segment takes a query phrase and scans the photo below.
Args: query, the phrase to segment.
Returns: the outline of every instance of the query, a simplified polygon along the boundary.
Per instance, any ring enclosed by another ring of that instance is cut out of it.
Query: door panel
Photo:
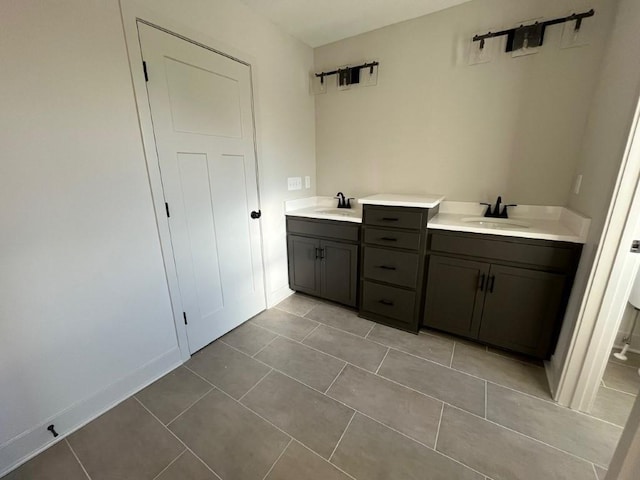
[[[226,137],[242,138],[242,133],[239,86],[237,81],[207,70],[169,58],[165,58],[165,64],[171,109],[173,127],[176,132],[192,133]]]
[[[183,308],[188,318],[187,333],[191,352],[198,350],[265,308],[264,286],[259,221],[250,219],[250,211],[259,209],[254,144],[250,68],[246,65],[139,22],[139,36],[149,78],[147,85],[164,195],[171,212],[169,226]]]
[[[480,340],[491,344],[542,358],[546,357],[551,343],[553,332],[560,310],[566,278],[565,275],[497,265],[492,265],[490,273],[492,288],[487,292],[479,336]]]
[[[320,295],[320,277],[321,273],[319,263],[320,240],[311,238],[294,235],[289,235],[287,240],[288,244],[288,257],[290,288],[294,290],[314,295]]]
[[[349,244],[325,241],[321,241],[320,244],[322,261],[321,264],[321,278],[322,280],[321,291],[323,297],[340,303],[352,306],[356,306],[357,293],[358,246]]]
[[[215,245],[216,236],[213,213],[211,205],[211,192],[209,178],[209,166],[206,155],[198,154],[178,154],[178,161],[183,197],[182,207],[186,228],[181,233],[183,238],[176,238],[178,242],[189,246],[174,252],[184,302],[193,306],[201,317],[211,315],[223,308],[223,300],[220,267],[217,249],[211,249],[210,245]]]
[[[478,262],[431,255],[429,262],[429,267],[425,305],[425,325],[445,331],[471,338],[477,338],[489,269],[489,264]]]

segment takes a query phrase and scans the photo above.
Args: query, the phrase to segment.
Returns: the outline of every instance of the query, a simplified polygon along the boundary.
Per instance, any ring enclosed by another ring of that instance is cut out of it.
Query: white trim
[[[151,190],[170,299],[172,307],[175,328],[182,360],[186,362],[190,357],[186,327],[182,315],[183,310],[168,221],[165,209],[165,202],[149,102],[142,65],[142,52],[138,37],[137,21],[140,21],[198,44],[248,65],[251,71],[253,123],[258,196],[261,190],[261,179],[258,173],[260,169],[256,136],[257,128],[256,122],[258,98],[255,88],[256,79],[255,60],[252,56],[243,53],[221,41],[214,39],[155,12],[140,4],[135,0],[120,0],[120,5],[123,27],[140,130]],[[268,274],[265,258],[265,245],[261,224],[260,233],[265,300],[269,303]]]
[[[568,356],[562,368],[558,390],[555,399],[560,403],[574,409],[588,412],[591,408],[622,318],[637,269],[638,257],[629,258],[629,248],[640,224],[640,191],[638,181],[640,174],[640,102],[636,108],[633,122],[601,239],[572,338]]]
[[[267,308],[273,308],[281,302],[296,292],[290,289],[288,285],[285,285],[272,292],[267,292]]]
[[[0,477],[19,466],[96,418],[182,364],[179,348],[174,348],[151,360],[133,372],[108,386],[95,394],[76,403],[0,446]],[[55,424],[59,437],[53,439],[45,427],[51,424]]]

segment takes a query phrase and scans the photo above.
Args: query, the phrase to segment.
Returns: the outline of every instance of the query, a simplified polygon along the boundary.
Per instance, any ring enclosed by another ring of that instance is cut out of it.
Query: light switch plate
[[[301,190],[302,188],[302,178],[300,177],[288,177],[287,182],[289,191],[294,190]]]
[[[305,176],[305,188],[307,189],[311,188],[311,177],[309,176]]]

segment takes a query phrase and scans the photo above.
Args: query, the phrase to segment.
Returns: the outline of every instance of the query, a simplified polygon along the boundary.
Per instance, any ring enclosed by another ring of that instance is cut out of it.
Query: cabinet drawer
[[[416,295],[415,292],[405,290],[394,287],[381,285],[364,280],[363,287],[362,309],[367,311],[407,323],[411,323],[414,318],[414,312]]]
[[[418,250],[420,246],[421,234],[417,232],[392,231],[374,228],[365,228],[364,233],[364,242],[368,244],[379,245],[405,249]]]
[[[418,210],[407,208],[374,207],[365,205],[363,216],[363,223],[367,225],[382,226],[394,228],[414,229],[419,230],[425,226],[424,212]]]
[[[403,252],[371,247],[365,247],[364,252],[363,273],[364,277],[370,279],[412,288],[416,288],[419,268],[420,255],[416,253]]]
[[[360,225],[355,223],[330,220],[315,220],[303,219],[296,217],[287,217],[287,233],[341,240],[354,241],[359,241],[360,235]]]
[[[542,243],[537,245],[535,244],[489,238],[484,235],[476,235],[470,234],[468,236],[438,233],[432,233],[430,249],[433,252],[439,252],[477,257],[489,260],[499,260],[564,270],[572,270],[576,261],[576,252],[575,248],[556,246]]]

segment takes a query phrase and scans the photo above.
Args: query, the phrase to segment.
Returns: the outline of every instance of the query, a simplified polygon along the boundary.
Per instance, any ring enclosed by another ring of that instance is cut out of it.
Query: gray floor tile
[[[614,348],[609,358],[609,362],[614,363],[619,363],[619,364],[637,368],[640,368],[640,354],[633,352],[628,351],[626,354],[627,358],[627,361],[617,359],[612,353],[618,353],[622,350],[619,348]]]
[[[431,447],[434,447],[442,406],[442,402],[435,400],[361,369],[348,365],[326,394],[381,422]]]
[[[598,480],[605,480],[608,470],[607,470],[596,465],[595,468]]]
[[[349,480],[349,477],[343,473],[334,466],[324,459],[303,446],[294,440],[291,443],[284,454],[278,461],[265,480]]]
[[[309,347],[285,338],[281,336],[259,353],[255,358],[291,376],[312,387],[324,392],[333,381],[344,366],[345,362],[319,352]]]
[[[272,372],[241,400],[244,404],[325,458],[329,457],[343,432],[353,413],[351,409],[277,372]]]
[[[463,344],[456,344],[452,367],[485,379],[492,382],[547,399],[551,399],[546,375],[544,368],[528,363],[518,361]]]
[[[38,455],[7,475],[3,477],[3,480],[81,480],[88,480],[80,465],[67,445],[66,441],[62,440]]]
[[[604,383],[607,387],[611,388],[635,395],[639,394],[640,386],[640,376],[637,368],[619,364],[618,363],[608,362],[603,378]]]
[[[543,479],[566,480],[579,480],[590,479],[594,477],[592,464],[538,442],[455,408],[445,405],[436,449],[450,456],[496,480],[538,480]]]
[[[289,437],[218,390],[213,390],[168,427],[182,440],[210,467],[224,480],[262,480],[273,464],[284,450],[290,439]]]
[[[296,315],[303,316],[309,312],[316,305],[321,302],[313,297],[298,293],[294,293],[282,301],[276,306],[277,308]]]
[[[269,309],[250,320],[254,324],[268,329],[279,334],[290,338],[294,340],[301,341],[317,326],[317,322],[277,309]]]
[[[636,398],[635,396],[600,386],[591,413],[594,416],[621,426],[625,426]]]
[[[371,371],[375,371],[387,352],[387,348],[354,335],[348,334],[327,326],[321,325],[304,341],[304,343],[343,360]]]
[[[443,401],[459,407],[478,415],[484,416],[485,408],[485,382],[481,380],[432,362],[420,359],[391,349],[383,363],[378,374]]]
[[[421,333],[417,335],[381,325],[376,325],[366,339],[386,345],[399,350],[431,360],[449,367],[453,350],[454,341],[424,333]]]
[[[328,304],[318,304],[311,309],[306,315],[306,317],[321,323],[364,337],[371,329],[374,323],[368,320],[358,317],[357,312],[346,308]]]
[[[356,478],[365,480],[426,480],[484,480],[483,476],[401,435],[374,421],[356,413],[356,415],[351,423],[332,458],[332,463]]]
[[[488,419],[560,449],[566,451],[600,465],[609,465],[623,428],[621,428],[540,399],[528,396],[490,383],[488,387],[487,404],[487,419]]]
[[[184,367],[179,367],[136,394],[137,398],[156,416],[165,424],[170,422],[212,388],[209,384],[194,374]]]
[[[134,399],[129,398],[68,437],[69,443],[93,480],[127,478],[152,479],[184,450],[184,446]]]
[[[247,354],[252,356],[254,355],[279,335],[257,326],[249,322],[246,322],[220,338],[222,341]]]
[[[189,451],[185,451],[178,459],[167,468],[161,475],[157,477],[157,480],[217,480],[221,478],[214,474],[199,460]]]
[[[239,398],[258,382],[270,369],[259,362],[237,351],[221,342],[217,341],[202,350],[192,357],[185,365],[196,373],[235,398]]]

